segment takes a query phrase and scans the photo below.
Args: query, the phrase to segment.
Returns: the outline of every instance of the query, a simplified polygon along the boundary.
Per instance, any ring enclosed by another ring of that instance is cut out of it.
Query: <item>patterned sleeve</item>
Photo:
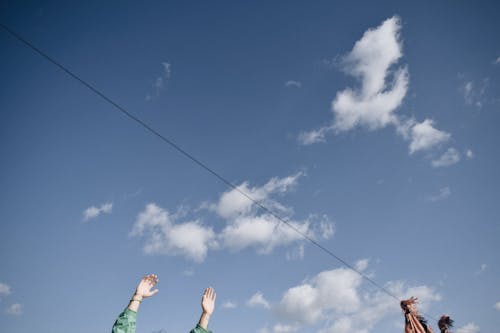
[[[195,328],[190,331],[190,333],[212,333],[212,331],[208,330],[205,329],[198,324]]]
[[[112,329],[112,333],[135,333],[136,331],[136,321],[137,313],[131,310],[127,309],[126,309],[119,315],[114,324]]]

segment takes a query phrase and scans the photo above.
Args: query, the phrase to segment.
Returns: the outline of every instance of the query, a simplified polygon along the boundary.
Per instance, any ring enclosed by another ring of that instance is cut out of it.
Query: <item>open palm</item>
[[[160,290],[156,289],[152,290],[153,287],[157,284],[159,280],[156,274],[151,274],[144,277],[143,277],[136,289],[136,290],[135,294],[144,298],[146,298],[152,296],[158,292]]]
[[[213,288],[209,287],[210,288],[206,288],[202,297],[201,304],[203,312],[209,315],[213,314],[215,304],[216,294]]]

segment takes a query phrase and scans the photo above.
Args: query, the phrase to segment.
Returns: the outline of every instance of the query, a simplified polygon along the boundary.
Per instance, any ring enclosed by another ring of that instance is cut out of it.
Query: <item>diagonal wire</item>
[[[151,126],[110,98],[98,89],[62,64],[37,47],[32,43],[4,24],[0,22],[0,27],[16,39],[21,42],[77,81],[107,102],[116,108],[115,109],[169,145],[190,160],[214,176],[231,189],[235,190],[264,211],[275,218],[328,255],[332,257],[373,285],[394,299],[400,302],[400,298],[395,295],[386,288],[356,268],[311,237],[290,223],[289,219],[281,217],[243,191],[224,177],[184,149],[179,145],[156,130]],[[437,319],[423,312],[422,313],[431,318],[437,320]]]

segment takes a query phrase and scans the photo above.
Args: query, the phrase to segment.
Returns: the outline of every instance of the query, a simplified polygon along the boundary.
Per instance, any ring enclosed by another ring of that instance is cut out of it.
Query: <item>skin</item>
[[[202,296],[201,302],[202,312],[198,323],[202,328],[207,329],[210,318],[214,310],[215,304],[216,294],[213,288],[209,287],[210,288],[206,288]]]
[[[160,291],[157,289],[152,290],[159,281],[158,276],[154,274],[150,274],[142,278],[137,287],[136,288],[135,292],[128,305],[128,309],[137,312],[139,308],[141,301],[144,299],[153,296]]]

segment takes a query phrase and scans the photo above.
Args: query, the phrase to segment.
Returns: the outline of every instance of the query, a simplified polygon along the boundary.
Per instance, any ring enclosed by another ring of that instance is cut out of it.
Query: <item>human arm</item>
[[[152,290],[159,280],[156,274],[151,274],[146,276],[141,280],[136,289],[134,294],[130,300],[127,309],[136,312],[138,311],[140,304],[144,298],[150,297],[156,294],[160,290],[156,289]]]
[[[149,297],[157,293],[159,289],[151,290],[156,284],[159,281],[156,275],[151,274],[144,277],[140,282],[136,288],[135,292],[130,301],[127,307],[119,316],[116,320],[114,324],[112,329],[112,333],[135,333],[136,329],[136,322],[137,312],[139,308],[142,299]]]
[[[201,302],[202,312],[196,328],[191,331],[191,333],[204,333],[208,332],[208,324],[211,316],[214,310],[215,304],[216,294],[213,288],[209,287],[210,288],[206,288],[202,296]]]

